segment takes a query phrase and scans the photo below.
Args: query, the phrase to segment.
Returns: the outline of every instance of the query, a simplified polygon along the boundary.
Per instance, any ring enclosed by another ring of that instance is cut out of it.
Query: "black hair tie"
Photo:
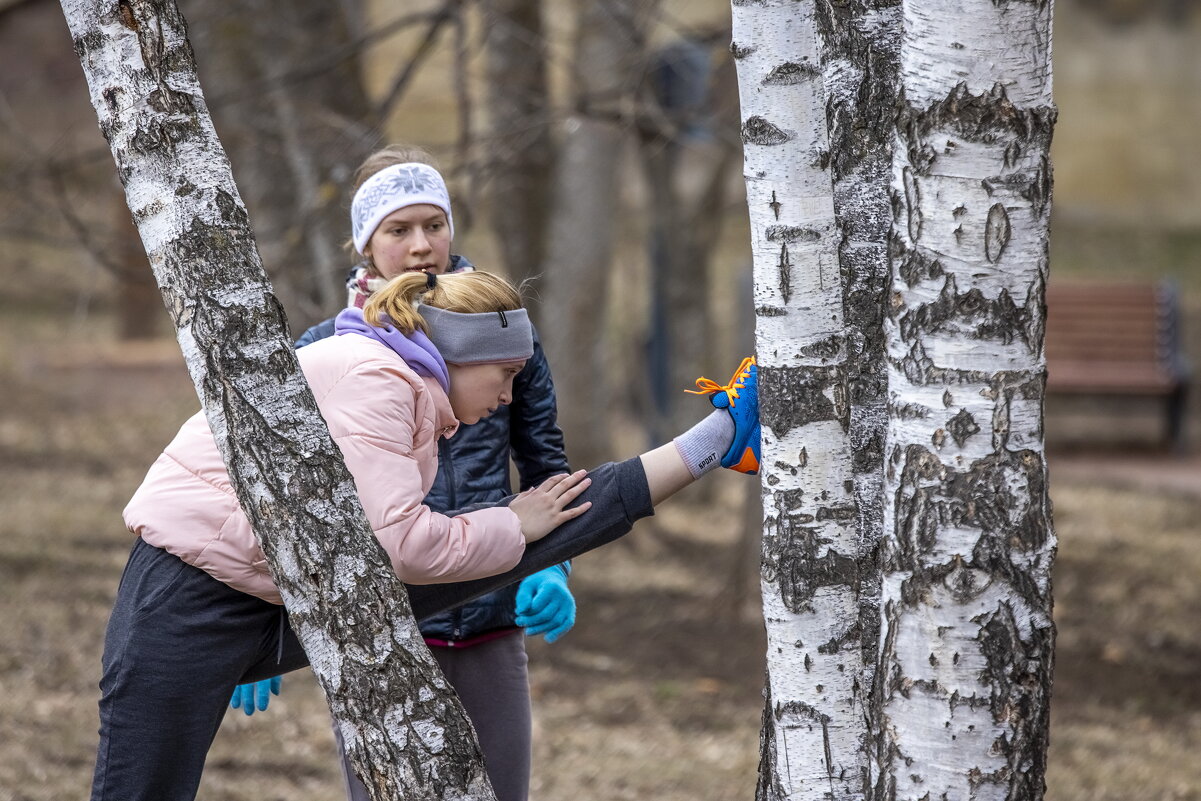
[[[427,272],[426,287],[427,290],[433,289],[436,285],[437,281],[437,275],[431,272]]]

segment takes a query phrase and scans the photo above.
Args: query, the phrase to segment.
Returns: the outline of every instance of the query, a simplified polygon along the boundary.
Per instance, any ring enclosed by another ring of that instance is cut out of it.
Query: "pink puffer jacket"
[[[519,561],[525,545],[517,515],[505,507],[484,509],[452,518],[433,512],[422,504],[437,471],[437,441],[457,428],[447,395],[434,379],[420,377],[392,350],[381,342],[351,334],[332,337],[298,350],[299,361],[323,415],[355,481],[368,519],[400,579],[410,583],[432,583],[474,579],[508,570]],[[238,590],[277,604],[282,600],[270,577],[263,555],[236,498],[206,419],[199,413],[188,420],[154,464],[125,509],[123,518],[131,531]]]

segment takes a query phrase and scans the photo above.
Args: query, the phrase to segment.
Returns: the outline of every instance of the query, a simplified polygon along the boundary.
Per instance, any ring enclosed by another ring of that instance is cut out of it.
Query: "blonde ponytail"
[[[414,306],[417,302],[447,311],[466,314],[513,311],[523,308],[521,295],[508,281],[494,274],[482,271],[471,271],[434,276],[433,283],[425,272],[412,272],[399,275],[369,298],[363,310],[364,319],[373,326],[381,327],[387,322],[406,335],[418,329],[429,335],[430,331],[427,323],[416,310]]]

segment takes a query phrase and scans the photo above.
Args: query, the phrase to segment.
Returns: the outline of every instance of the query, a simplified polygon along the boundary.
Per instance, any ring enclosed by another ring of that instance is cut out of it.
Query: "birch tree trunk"
[[[757,351],[759,367],[764,522],[762,588],[768,648],[758,799],[845,799],[862,797],[866,774],[864,710],[858,693],[862,661],[858,606],[859,566],[858,514],[850,438],[846,320],[826,121],[826,102],[814,2],[776,1],[753,3],[733,1],[733,53],[736,59],[742,112],[745,173],[752,234]]]
[[[170,0],[63,0],[62,4],[104,134],[110,144],[134,218],[177,332],[182,351],[242,504],[261,543],[295,628],[373,799],[493,799],[470,725],[429,653],[410,614],[407,597],[365,519],[354,486],[298,367],[283,313],[265,277],[244,209],[200,92],[184,20]]]
[[[901,71],[903,99],[897,118],[893,178],[892,286],[886,323],[889,387],[880,679],[871,712],[879,733],[873,748],[874,799],[1038,799],[1043,796],[1054,631],[1051,615],[1050,575],[1054,551],[1042,426],[1044,309],[1051,179],[1048,156],[1055,113],[1051,97],[1051,0],[905,0]]]

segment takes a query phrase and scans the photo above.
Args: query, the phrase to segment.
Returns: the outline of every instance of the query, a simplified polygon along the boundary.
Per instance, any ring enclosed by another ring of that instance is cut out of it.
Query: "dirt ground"
[[[0,801],[47,801],[85,796],[95,747],[98,664],[104,624],[130,541],[118,513],[150,462],[196,402],[172,341],[120,348],[108,344],[101,318],[92,337],[65,337],[36,315],[9,308],[0,345],[0,503]],[[737,535],[744,486],[732,475],[710,495],[673,506],[625,541],[580,559],[573,581],[581,610],[576,628],[556,645],[530,643],[536,746],[534,799],[714,801],[754,796],[763,664],[763,631],[752,599],[734,597],[742,548]],[[1200,547],[1201,497],[1188,488],[1132,483],[1122,472],[1074,455],[1052,479],[1060,549],[1055,581],[1058,640],[1048,798],[1058,801],[1201,800],[1201,718]],[[339,798],[339,781],[326,712],[312,676],[296,673],[285,678],[284,694],[265,715],[229,715],[211,755],[200,798],[234,801],[311,801]]]

